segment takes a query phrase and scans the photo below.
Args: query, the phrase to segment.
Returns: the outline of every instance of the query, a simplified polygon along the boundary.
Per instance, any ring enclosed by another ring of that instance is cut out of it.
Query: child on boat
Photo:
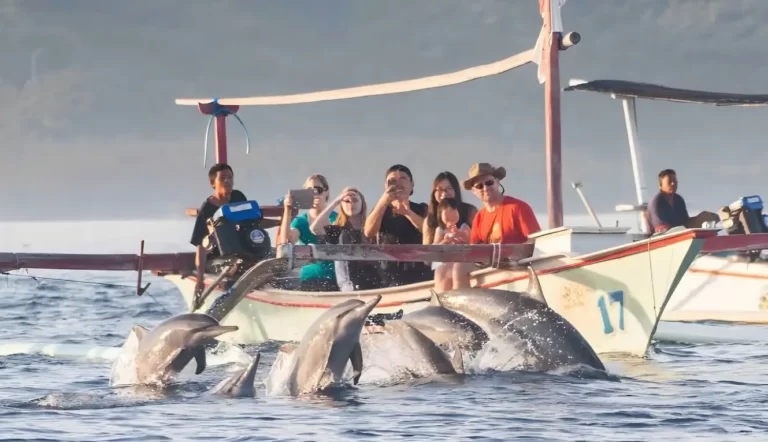
[[[470,239],[470,228],[468,224],[461,221],[459,210],[460,204],[455,198],[444,198],[438,205],[438,225],[435,231],[434,244],[468,244]],[[449,262],[445,263],[433,262],[433,268],[435,272],[435,292],[440,293],[454,289],[470,287],[469,275],[474,265],[470,263],[459,263]]]
[[[471,227],[473,219],[478,210],[474,205],[464,202],[457,177],[452,173],[447,170],[438,174],[433,182],[432,191],[428,207],[428,213],[424,220],[424,224],[422,230],[423,240],[423,244],[430,245],[434,243],[435,237],[435,232],[438,226],[439,219],[438,210],[439,203],[446,198],[455,198],[458,203],[460,219],[459,225],[466,223]]]

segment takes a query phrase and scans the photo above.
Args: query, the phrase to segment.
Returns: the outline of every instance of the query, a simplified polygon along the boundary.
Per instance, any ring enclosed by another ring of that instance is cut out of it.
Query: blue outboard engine
[[[763,207],[763,202],[760,196],[754,195],[741,198],[728,206],[722,207],[719,212],[719,216],[723,226],[726,230],[728,234],[745,234],[768,233],[768,216],[762,213]]]
[[[209,234],[204,244],[207,250],[217,252],[221,258],[238,258],[248,262],[258,262],[268,257],[271,252],[271,241],[268,233],[259,226],[263,218],[259,204],[253,200],[243,202],[232,203],[221,206],[208,222]]]
[[[719,214],[722,224],[728,235],[741,234],[745,234],[768,233],[768,215],[762,214],[763,206],[762,199],[756,195],[741,198],[728,206],[725,206],[720,209]],[[743,260],[750,262],[754,262],[760,258],[762,250],[750,250],[752,251],[737,252],[732,255],[732,259]]]

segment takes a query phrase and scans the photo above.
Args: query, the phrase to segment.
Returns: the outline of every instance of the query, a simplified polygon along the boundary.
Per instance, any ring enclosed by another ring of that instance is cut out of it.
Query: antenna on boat
[[[602,225],[587,199],[582,189],[583,186],[581,182],[572,182],[571,184],[578,194],[588,213],[595,223],[596,223],[597,227],[602,228]]]

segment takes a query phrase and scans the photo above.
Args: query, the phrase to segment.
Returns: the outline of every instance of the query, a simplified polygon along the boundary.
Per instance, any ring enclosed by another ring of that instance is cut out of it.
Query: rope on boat
[[[218,98],[214,98],[213,101],[214,110],[211,115],[208,122],[205,133],[204,150],[204,157],[203,166],[206,167],[207,163],[207,152],[210,129],[213,122],[217,116],[222,115],[226,116],[231,115],[235,117],[244,129],[246,140],[246,154],[250,154],[250,137],[246,126],[242,120],[237,114],[230,111],[218,103]]]
[[[123,284],[106,283],[95,281],[87,281],[62,278],[47,277],[25,274],[15,274],[7,272],[0,272],[0,274],[8,277],[27,278],[39,282],[44,280],[47,281],[64,282],[80,284],[94,285],[109,288],[129,288],[135,291],[135,287]],[[142,294],[146,294],[160,306],[167,314],[172,315],[172,313],[161,303],[147,290]]]

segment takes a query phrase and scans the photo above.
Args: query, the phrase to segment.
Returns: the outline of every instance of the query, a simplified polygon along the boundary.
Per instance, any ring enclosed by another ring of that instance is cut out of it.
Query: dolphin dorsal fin
[[[135,326],[131,329],[136,336],[138,341],[140,342],[146,335],[149,331],[150,330],[145,327],[141,326]]]
[[[544,302],[545,299],[543,293],[538,277],[533,267],[529,265],[528,268],[529,278],[529,282],[528,287],[526,290],[527,294],[528,294],[535,299],[540,300]]]
[[[431,295],[430,302],[429,300],[429,305],[432,306],[442,307],[442,305],[435,290],[434,289],[430,289]]]

